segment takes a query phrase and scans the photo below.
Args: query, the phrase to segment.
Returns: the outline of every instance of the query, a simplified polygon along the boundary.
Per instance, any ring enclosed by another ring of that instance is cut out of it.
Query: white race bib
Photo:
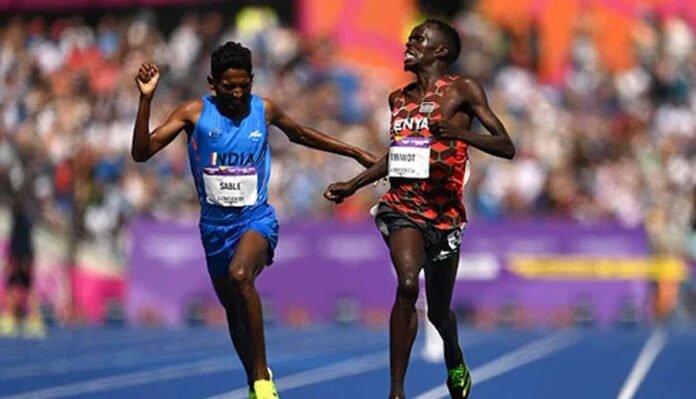
[[[255,167],[210,167],[204,169],[203,177],[207,203],[225,207],[239,207],[255,205],[257,200],[257,173]]]
[[[430,163],[430,138],[418,137],[407,137],[400,140],[392,142],[389,152],[389,177],[402,178],[427,179],[429,177]]]

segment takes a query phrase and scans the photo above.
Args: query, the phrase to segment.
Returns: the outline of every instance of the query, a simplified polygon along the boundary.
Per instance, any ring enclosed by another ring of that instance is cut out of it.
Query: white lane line
[[[128,387],[148,383],[217,372],[224,370],[231,370],[241,368],[239,364],[234,364],[230,357],[225,357],[186,364],[181,366],[166,367],[158,369],[119,375],[66,385],[27,392],[15,395],[5,396],[0,399],[47,399],[78,395],[103,391],[111,389]]]
[[[236,370],[241,368],[241,364],[233,361],[232,356],[228,356],[187,363],[182,365],[170,366],[101,378],[65,385],[31,391],[13,395],[0,397],[0,399],[49,399],[111,390],[163,381],[208,374],[224,371]],[[321,350],[309,352],[305,354],[296,354],[289,351],[282,355],[274,358],[274,362],[282,362],[314,357],[355,347],[360,344],[354,340],[346,341],[339,345],[329,344],[333,341],[326,339],[327,346],[318,345]],[[311,344],[311,340],[302,340],[303,343]],[[314,339],[314,343],[321,343],[324,341]],[[365,343],[364,337],[361,343]]]
[[[83,351],[94,349],[103,350],[108,347],[112,349],[120,347],[128,347],[136,345],[142,346],[145,344],[155,344],[159,346],[163,344],[161,336],[135,336],[125,335],[115,336],[109,333],[107,337],[103,337],[99,336],[95,338],[82,334],[80,330],[71,334],[67,334],[63,332],[54,333],[49,330],[47,339],[37,340],[30,344],[33,350],[30,354],[34,354],[39,353],[39,348],[44,358],[47,351],[50,356],[63,356],[67,353],[72,353],[78,350]],[[3,360],[21,359],[25,361],[28,360],[26,347],[28,346],[24,343],[13,347],[14,351],[6,350],[2,347]],[[38,363],[42,359],[32,356]]]
[[[620,391],[617,399],[629,399],[633,398],[637,390],[647,374],[659,354],[666,345],[668,338],[667,334],[662,328],[656,328],[644,345],[630,373]]]
[[[192,357],[198,355],[219,354],[222,344],[217,342],[208,342],[201,344],[197,342],[186,341],[186,346],[179,344],[177,349],[173,346],[164,346],[158,349],[158,355],[154,356],[143,348],[139,348],[109,352],[95,353],[68,358],[64,357],[29,365],[12,366],[0,368],[0,381],[31,377],[36,375],[43,376],[63,374],[68,374],[81,371],[94,371],[112,368],[116,369],[132,367],[139,364],[145,365],[149,361],[168,360],[173,364],[177,358]],[[82,348],[75,348],[78,353]]]
[[[352,358],[336,363],[301,372],[285,377],[274,380],[276,386],[281,393],[291,389],[359,374],[382,368],[387,367],[389,363],[389,351],[380,351],[375,353],[360,356]],[[214,396],[209,397],[208,399],[242,399],[247,397],[248,393],[248,388],[244,387],[229,392]]]
[[[574,331],[562,331],[533,342],[501,356],[472,370],[472,379],[475,385],[537,360],[567,347],[577,342],[581,335]],[[414,399],[441,399],[449,397],[447,387],[443,384],[421,394]]]
[[[158,355],[154,356],[143,348],[136,348],[128,350],[122,350],[114,353],[106,352],[95,353],[69,358],[64,357],[49,361],[42,361],[35,364],[6,367],[0,367],[0,381],[31,377],[38,375],[42,376],[68,374],[83,371],[93,371],[129,368],[139,364],[145,366],[152,361],[176,363],[177,358],[197,355],[201,358],[206,357],[211,354],[217,354],[229,345],[227,340],[221,340],[216,337],[206,337],[206,339],[186,340],[186,345],[171,343],[159,348]],[[325,347],[333,348],[339,346],[337,343],[346,343],[350,336],[342,333],[311,339],[301,339],[293,345],[294,349]],[[211,342],[211,338],[216,338]],[[364,343],[364,339],[360,342]]]
[[[312,369],[274,380],[276,386],[281,394],[292,389],[314,384],[347,377],[364,373],[383,368],[388,367],[389,363],[389,350],[359,356],[338,362]],[[209,397],[206,399],[242,399],[247,397],[248,393],[248,387],[242,387],[226,393]],[[468,340],[466,347],[470,347],[486,340],[484,337],[475,337]]]

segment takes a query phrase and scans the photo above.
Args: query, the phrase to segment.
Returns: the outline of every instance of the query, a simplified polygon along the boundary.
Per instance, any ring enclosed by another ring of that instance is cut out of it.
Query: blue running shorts
[[[203,247],[206,255],[206,261],[209,274],[213,277],[226,276],[232,259],[242,235],[249,230],[254,230],[263,236],[269,243],[268,265],[272,264],[274,252],[278,241],[279,226],[273,206],[267,205],[253,216],[232,222],[225,220],[218,220],[201,217],[199,225]]]

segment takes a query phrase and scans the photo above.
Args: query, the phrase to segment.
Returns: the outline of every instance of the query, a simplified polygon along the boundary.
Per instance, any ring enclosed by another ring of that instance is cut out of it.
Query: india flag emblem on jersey
[[[217,165],[218,156],[217,152],[212,152],[210,156],[210,165],[213,166]]]

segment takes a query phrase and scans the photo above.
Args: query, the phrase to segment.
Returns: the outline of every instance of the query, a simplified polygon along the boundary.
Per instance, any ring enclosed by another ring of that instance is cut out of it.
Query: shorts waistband
[[[201,215],[198,223],[203,224],[219,226],[233,226],[245,224],[251,221],[265,217],[274,215],[272,207],[268,206],[264,206],[238,215],[231,215],[228,217],[213,217]]]

